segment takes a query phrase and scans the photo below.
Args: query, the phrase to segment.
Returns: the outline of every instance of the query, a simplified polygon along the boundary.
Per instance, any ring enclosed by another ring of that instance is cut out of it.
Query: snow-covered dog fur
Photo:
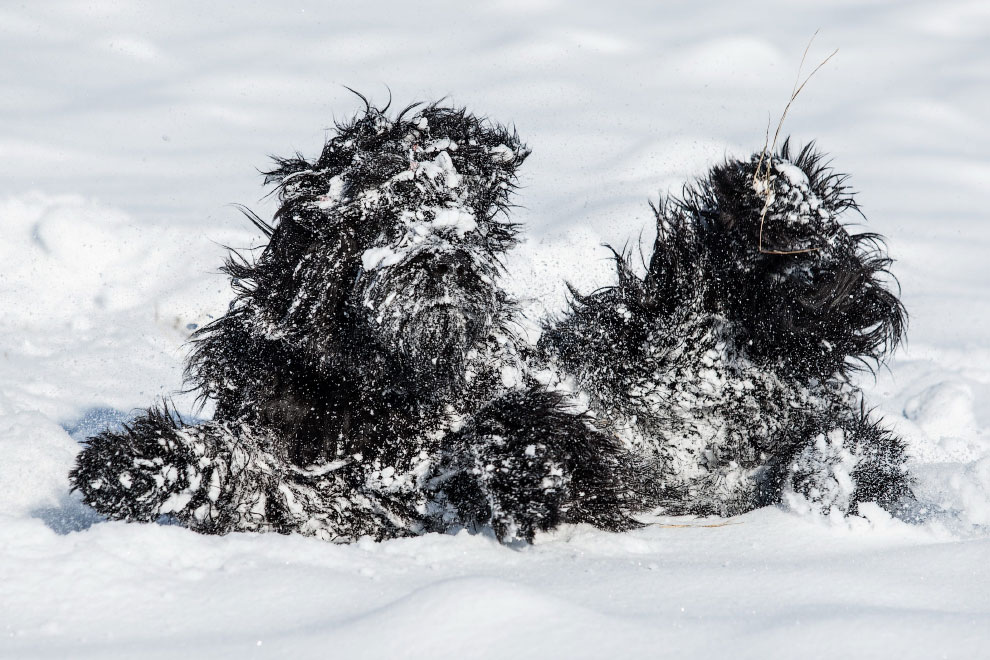
[[[575,294],[570,312],[547,328],[539,343],[548,366],[570,377],[588,398],[597,422],[653,466],[647,502],[670,514],[731,515],[783,500],[799,509],[856,514],[860,503],[872,500],[891,511],[911,502],[910,480],[905,471],[903,442],[870,416],[849,378],[858,367],[877,366],[902,338],[906,317],[902,305],[889,288],[888,260],[880,237],[870,233],[849,234],[844,214],[858,210],[843,176],[831,172],[811,145],[794,154],[786,142],[778,154],[756,153],[748,160],[731,160],[712,169],[708,176],[654,208],[659,231],[644,276],[637,275],[627,256],[617,256],[618,283],[588,295]]]
[[[187,373],[193,386],[217,404],[213,421],[186,426],[163,406],[149,410],[124,429],[90,438],[71,477],[87,503],[112,519],[151,521],[165,515],[206,534],[244,530],[296,532],[342,542],[368,535],[379,539],[462,527],[491,528],[501,541],[526,540],[561,523],[586,522],[610,531],[636,527],[632,514],[660,507],[663,512],[730,515],[785,499],[796,507],[853,514],[867,500],[892,509],[910,497],[901,441],[870,418],[849,378],[856,364],[880,361],[901,339],[905,316],[900,303],[884,282],[889,262],[876,235],[848,233],[841,216],[856,207],[852,197],[811,148],[725,163],[676,199],[657,206],[658,237],[644,275],[638,275],[624,257],[617,258],[618,283],[575,298],[570,313],[547,326],[537,348],[525,345],[513,332],[514,303],[499,286],[503,254],[515,244],[518,227],[506,218],[517,169],[529,152],[514,133],[460,110],[433,105],[389,115],[369,105],[362,115],[337,127],[317,160],[280,159],[268,180],[277,184],[281,203],[272,225],[250,216],[270,241],[257,260],[232,255],[226,267],[238,295],[227,314],[198,333]]]
[[[529,374],[524,348],[511,330],[515,306],[499,285],[502,255],[516,242],[517,227],[506,218],[517,169],[529,152],[513,132],[459,110],[434,105],[390,115],[368,105],[364,114],[338,127],[315,162],[298,157],[278,160],[267,181],[277,183],[281,204],[272,225],[248,214],[270,241],[256,261],[233,254],[226,267],[238,294],[228,313],[198,333],[187,372],[192,385],[217,404],[213,421],[185,426],[164,406],[149,410],[124,429],[90,438],[71,477],[87,503],[113,519],[149,521],[166,515],[200,532],[219,533],[241,530],[296,532],[344,542],[368,535],[379,539],[462,526],[492,528],[502,541],[523,540],[563,522],[585,522],[616,531],[634,526],[625,475],[634,469],[615,437],[601,431],[561,393],[547,390]]]

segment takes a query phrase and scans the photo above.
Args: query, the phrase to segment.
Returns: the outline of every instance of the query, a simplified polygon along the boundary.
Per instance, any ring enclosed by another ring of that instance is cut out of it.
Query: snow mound
[[[650,631],[617,617],[611,617],[508,581],[489,578],[468,577],[449,580],[418,589],[392,603],[357,617],[331,636],[332,646],[345,653],[374,657],[434,658],[438,656],[486,658],[606,657],[624,635],[623,647],[637,653],[647,653],[650,647],[643,642],[651,638]],[[588,630],[599,631],[593,639],[581,633]],[[506,638],[505,631],[513,632]]]
[[[952,381],[943,381],[929,387],[919,394],[909,399],[904,408],[904,416],[915,423],[927,434],[938,454],[938,459],[961,461],[971,460],[987,449],[976,437],[978,427],[974,410],[974,393],[971,387],[964,382]]]
[[[6,308],[5,322],[34,325],[69,322],[76,330],[91,327],[94,318],[138,307],[151,308],[152,313],[162,324],[201,321],[201,308],[218,303],[215,299],[203,300],[202,289],[203,264],[219,267],[224,249],[181,228],[141,223],[121,210],[75,195],[46,195],[38,192],[0,199],[0,223],[5,227],[6,239],[0,246],[0,260],[4,265],[4,276],[0,281],[0,296],[31,302]],[[194,259],[201,263],[193,271],[188,267]],[[174,296],[184,294],[186,299],[180,304]]]
[[[0,658],[259,658],[394,657],[978,658],[990,649],[990,340],[990,234],[986,211],[990,125],[986,120],[990,11],[984,2],[853,3],[808,10],[790,2],[630,3],[619,11],[608,3],[523,0],[451,4],[449,11],[424,11],[421,3],[267,5],[226,5],[179,0],[173,3],[8,3],[0,12],[0,42],[6,66],[0,119]],[[533,150],[512,219],[524,223],[527,242],[509,257],[508,282],[534,320],[565,305],[567,278],[586,294],[614,278],[603,243],[634,249],[640,232],[647,252],[654,234],[646,202],[725,158],[759,148],[791,91],[802,48],[820,25],[805,73],[835,46],[841,50],[802,92],[782,129],[800,143],[814,138],[852,178],[871,230],[887,235],[911,321],[909,345],[863,386],[887,424],[910,441],[917,495],[938,511],[928,522],[910,526],[865,505],[862,518],[834,521],[769,507],[732,520],[665,519],[625,535],[567,526],[517,552],[484,535],[429,536],[338,547],[313,539],[253,534],[207,537],[174,526],[97,523],[73,507],[65,474],[77,448],[59,423],[80,438],[179,388],[187,334],[227,308],[230,287],[217,271],[227,246],[251,246],[256,238],[227,202],[244,202],[268,218],[257,173],[270,154],[317,153],[327,125],[361,106],[342,84],[384,101],[389,83],[395,105],[453,94],[452,102],[515,124]]]
[[[28,412],[2,414],[0,406],[0,506],[0,516],[31,516],[44,509],[54,509],[62,506],[68,496],[69,485],[68,476],[79,446],[62,428],[40,413]]]

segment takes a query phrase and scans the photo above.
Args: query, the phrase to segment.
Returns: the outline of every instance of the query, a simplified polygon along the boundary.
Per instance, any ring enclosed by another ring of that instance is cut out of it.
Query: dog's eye
[[[435,268],[436,273],[443,275],[447,273],[449,269],[448,265],[440,263]]]

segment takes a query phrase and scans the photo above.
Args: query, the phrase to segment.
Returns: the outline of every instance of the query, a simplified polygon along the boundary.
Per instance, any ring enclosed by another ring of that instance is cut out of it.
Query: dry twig
[[[765,143],[753,179],[753,188],[765,195],[765,201],[760,218],[758,249],[760,253],[767,254],[784,255],[797,254],[816,251],[821,248],[812,248],[788,251],[780,250],[768,250],[763,248],[763,234],[766,216],[772,200],[772,191],[770,182],[773,156],[782,127],[790,107],[808,82],[828,61],[837,54],[838,48],[830,54],[801,82],[801,74],[807,55],[814,40],[818,33],[817,29],[809,41],[803,53],[791,95],[783,111],[774,134],[773,143],[769,145],[769,120],[767,128]],[[763,174],[764,162],[767,165]]]
[[[726,522],[707,524],[677,524],[655,523],[652,525],[663,528],[715,528],[742,524],[742,521],[731,522],[733,521],[724,521]]]

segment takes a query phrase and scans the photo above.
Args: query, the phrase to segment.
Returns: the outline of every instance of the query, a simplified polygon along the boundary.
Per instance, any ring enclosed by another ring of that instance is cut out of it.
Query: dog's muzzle
[[[368,317],[369,325],[385,346],[420,373],[446,379],[459,374],[471,349],[477,345],[492,324],[495,305],[494,273],[487,274],[477,252],[468,248],[441,250],[421,249],[398,262],[362,273],[364,310]]]

